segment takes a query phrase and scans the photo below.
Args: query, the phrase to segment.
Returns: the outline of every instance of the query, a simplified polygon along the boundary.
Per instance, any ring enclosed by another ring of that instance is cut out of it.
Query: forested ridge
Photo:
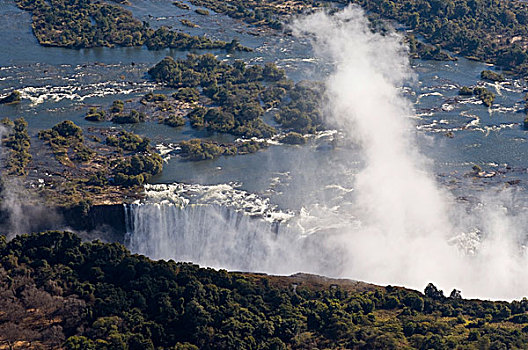
[[[449,349],[506,349],[525,348],[528,337],[528,301],[496,302],[463,299],[456,289],[447,297],[431,283],[426,287],[425,294],[403,288],[374,286],[362,283],[311,276],[276,277],[201,268],[193,264],[151,260],[143,256],[131,254],[123,245],[98,242],[84,243],[74,234],[62,231],[18,236],[9,241],[0,236],[0,341],[6,348],[122,349],[370,349]]]

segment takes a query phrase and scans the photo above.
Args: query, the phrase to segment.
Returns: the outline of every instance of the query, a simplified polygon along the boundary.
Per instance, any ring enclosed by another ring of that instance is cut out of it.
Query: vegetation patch
[[[171,127],[180,127],[184,125],[185,125],[185,120],[182,116],[176,115],[173,115],[169,116],[163,120],[163,124],[167,125]]]
[[[493,103],[495,98],[495,94],[489,90],[483,87],[477,87],[473,89],[473,94],[479,98],[485,106],[490,107],[491,107]]]
[[[163,162],[161,156],[152,150],[149,139],[141,137],[132,133],[126,131],[122,131],[116,136],[108,136],[106,139],[106,144],[117,148],[117,152],[125,156],[121,158],[118,158],[110,163],[111,173],[113,176],[113,182],[115,185],[127,187],[143,185],[149,181],[152,176],[157,175],[163,170]]]
[[[275,120],[285,128],[301,133],[312,133],[322,128],[323,120],[320,105],[323,99],[324,91],[324,85],[320,83],[305,81],[296,84],[294,88],[289,91],[288,99],[284,99],[279,107],[279,111],[275,116]]]
[[[98,109],[97,107],[93,107],[91,108],[90,108],[85,117],[86,120],[97,122],[105,120],[105,118],[106,114],[104,110]]]
[[[412,58],[427,60],[446,61],[454,61],[457,59],[442,49],[439,45],[431,45],[420,41],[415,38],[414,35],[410,34],[411,35],[407,35],[406,41],[408,42],[409,48],[409,52]]]
[[[72,48],[111,47],[119,46],[124,47],[134,47],[146,45],[150,49],[170,48],[183,50],[204,49],[250,50],[239,45],[235,47],[224,41],[214,41],[203,36],[194,36],[181,32],[171,30],[166,27],[161,27],[155,30],[151,28],[148,23],[137,20],[130,11],[123,9],[120,5],[97,1],[86,0],[54,0],[50,1],[16,0],[18,7],[32,13],[33,23],[33,31],[41,45]]]
[[[495,94],[489,90],[483,87],[477,87],[473,88],[464,86],[459,91],[459,95],[464,96],[469,96],[474,95],[481,100],[483,104],[487,107],[491,107],[493,104],[495,98]]]
[[[5,97],[0,99],[0,104],[12,104],[19,103],[21,100],[21,94],[19,91],[15,90]]]
[[[2,165],[4,174],[24,176],[24,185],[51,207],[56,206],[70,208],[103,204],[119,204],[141,197],[141,186],[162,171],[163,163],[161,158],[150,145],[149,140],[129,132],[103,128],[88,128],[84,131],[71,121],[64,121],[47,130],[42,130],[37,134],[46,147],[30,147],[30,138],[27,134],[27,125],[21,118],[12,123],[6,118],[2,122],[9,132],[2,140],[6,150],[6,160]],[[31,161],[33,171],[27,171]]]
[[[481,72],[481,77],[482,79],[491,81],[496,82],[504,82],[505,80],[504,76],[501,74],[493,71],[487,70],[485,70]]]
[[[0,341],[9,346],[22,342],[36,347],[74,349],[244,349],[452,349],[523,349],[528,341],[528,300],[508,302],[469,300],[463,299],[460,291],[454,290],[447,296],[430,283],[423,292],[388,286],[380,287],[357,282],[300,274],[289,277],[239,273],[201,268],[193,264],[170,261],[153,261],[143,256],[131,253],[119,243],[83,242],[75,234],[64,232],[46,232],[32,235],[20,235],[8,242],[0,236],[0,309],[10,311],[0,313]]]
[[[199,26],[195,23],[189,20],[185,19],[181,19],[180,22],[183,25],[190,28],[198,28]]]
[[[204,16],[208,16],[209,15],[209,11],[208,11],[204,9],[199,8],[195,10],[196,13]]]
[[[248,141],[243,141],[230,144],[219,144],[211,141],[207,141],[199,139],[192,139],[192,140],[180,142],[179,146],[181,147],[181,156],[187,160],[196,161],[211,159],[214,159],[222,155],[229,156],[247,154],[256,152],[263,147],[267,147],[267,143],[252,140]]]
[[[173,5],[181,9],[185,10],[189,10],[190,8],[190,6],[180,1],[173,1]]]
[[[440,1],[420,0],[389,1],[380,0],[359,0],[353,1],[367,10],[372,21],[383,19],[390,19],[406,25],[415,33],[421,36],[430,44],[466,57],[496,64],[516,74],[526,74],[528,70],[528,55],[526,50],[528,34],[528,3],[516,1],[459,0]]]
[[[2,145],[8,149],[9,149],[9,153],[7,163],[7,175],[23,176],[27,175],[27,167],[32,158],[30,151],[30,138],[27,132],[27,127],[28,125],[24,118],[15,119],[14,122],[7,118],[4,118],[1,122],[4,127],[8,128],[9,132],[2,140]]]
[[[193,128],[205,128],[210,131],[227,133],[248,138],[265,138],[276,134],[276,130],[261,120],[266,108],[278,106],[281,110],[276,120],[286,128],[303,133],[312,132],[322,127],[322,119],[319,109],[319,104],[322,97],[322,84],[302,82],[294,85],[292,81],[287,79],[284,71],[272,63],[248,66],[243,61],[236,61],[232,64],[219,61],[213,54],[198,55],[189,55],[186,59],[176,60],[168,56],[148,71],[154,79],[178,90],[173,96],[189,101],[196,101],[200,99],[200,92],[212,102],[209,107],[196,107],[188,115]],[[281,108],[290,108],[284,113]]]
[[[220,13],[257,25],[280,29],[291,16],[312,11],[318,8],[356,3],[365,9],[374,27],[380,26],[382,20],[394,20],[407,26],[415,34],[424,38],[429,44],[420,44],[411,38],[411,55],[425,59],[446,60],[453,59],[446,50],[466,57],[496,64],[513,73],[523,75],[528,73],[528,3],[521,1],[459,0],[440,1],[436,0],[405,0],[401,1],[373,0],[356,0],[352,1],[338,0],[319,1],[305,0],[280,1],[274,0],[227,0],[223,1],[207,0],[189,0],[193,5],[206,7]]]
[[[289,132],[289,133],[285,135],[281,138],[281,142],[287,144],[298,145],[305,144],[306,142],[306,138],[302,135],[298,133],[294,132]]]
[[[283,27],[282,22],[293,16],[320,8],[328,7],[333,1],[292,0],[288,1],[266,0],[262,1],[256,0],[228,0],[224,1],[206,0],[189,0],[193,5],[206,7],[218,13],[221,13],[236,19],[240,19],[250,24],[270,27],[274,29],[280,29]]]
[[[59,123],[51,129],[39,131],[38,137],[50,145],[57,160],[62,164],[66,166],[73,167],[75,166],[74,162],[85,162],[91,159],[94,153],[94,152],[84,145],[83,130],[71,121],[67,120]]]
[[[145,114],[134,109],[127,114],[115,114],[112,118],[112,122],[118,124],[134,124],[142,122],[144,122],[146,118]]]

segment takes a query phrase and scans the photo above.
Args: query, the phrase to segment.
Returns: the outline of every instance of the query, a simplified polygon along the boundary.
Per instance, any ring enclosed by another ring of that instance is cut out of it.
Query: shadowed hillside
[[[282,277],[204,269],[192,264],[150,260],[143,256],[133,255],[120,244],[83,243],[78,236],[64,231],[18,236],[9,242],[0,238],[0,337],[2,348],[123,349],[341,349],[346,348],[369,349],[375,348],[392,349],[408,348],[431,349],[523,348],[527,341],[528,301],[496,302],[462,299],[459,291],[454,290],[448,298],[430,283],[424,293],[395,287],[381,287],[353,281],[332,279],[304,274]]]

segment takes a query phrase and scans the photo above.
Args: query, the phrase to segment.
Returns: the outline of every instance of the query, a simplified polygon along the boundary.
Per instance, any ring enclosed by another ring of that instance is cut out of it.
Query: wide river
[[[506,83],[492,84],[480,80],[480,71],[491,68],[485,64],[461,58],[453,62],[442,62],[413,60],[412,65],[416,78],[400,90],[414,105],[415,113],[409,116],[413,126],[409,133],[415,135],[421,152],[431,161],[429,168],[441,188],[451,192],[454,196],[477,205],[479,195],[491,188],[504,188],[515,182],[515,198],[522,198],[528,183],[528,134],[523,128],[525,82],[508,79]],[[89,106],[108,106],[113,100],[139,97],[150,91],[171,93],[150,80],[145,71],[166,56],[185,57],[187,52],[172,50],[151,51],[144,48],[102,48],[75,50],[39,46],[31,31],[31,15],[17,8],[12,0],[0,0],[0,96],[5,96],[14,88],[22,92],[23,102],[12,106],[0,105],[0,118],[23,116],[29,122],[30,135],[35,138],[38,130],[51,127],[61,120],[69,119],[83,127],[122,127],[150,138],[154,143],[168,145],[196,137],[208,137],[221,140],[233,140],[231,136],[209,134],[193,130],[188,125],[177,130],[154,122],[128,126],[117,126],[110,123],[94,123],[83,120]],[[168,160],[161,175],[153,179],[153,183],[179,183],[212,185],[230,183],[240,189],[269,199],[281,209],[299,212],[301,208],[314,207],[320,202],[342,206],[353,190],[354,176],[364,167],[359,146],[345,142],[341,147],[333,148],[330,143],[333,136],[319,135],[303,146],[273,145],[254,154],[199,162],[186,162],[175,156]],[[153,27],[164,25],[216,39],[229,41],[235,37],[244,45],[253,48],[253,52],[228,55],[220,51],[214,52],[222,60],[244,59],[248,64],[272,61],[286,70],[289,77],[295,80],[324,80],[330,68],[328,63],[316,58],[310,44],[305,40],[277,34],[258,34],[258,30],[222,15],[201,16],[192,11],[181,10],[169,0],[132,0],[128,7],[139,20],[148,21]],[[474,98],[460,98],[458,94],[459,87],[477,84],[487,87],[497,95],[493,107],[487,108]],[[467,176],[473,165],[479,165],[490,177]],[[526,200],[516,200],[509,209],[516,211],[526,209]],[[179,23],[183,17],[199,24],[199,28],[186,28]]]

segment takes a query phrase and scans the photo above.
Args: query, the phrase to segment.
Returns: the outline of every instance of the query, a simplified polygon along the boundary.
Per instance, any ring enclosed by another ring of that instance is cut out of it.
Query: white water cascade
[[[321,267],[328,265],[320,256],[308,252],[317,252],[313,234],[303,236],[298,228],[288,222],[293,217],[292,213],[281,212],[271,205],[268,199],[263,199],[255,195],[236,189],[231,185],[202,186],[198,185],[176,184],[172,185],[151,185],[146,187],[147,201],[126,206],[127,222],[127,231],[126,244],[134,252],[144,254],[155,259],[172,259],[191,262],[206,266],[233,270],[269,272],[279,274],[286,274],[302,271],[333,272],[327,270],[321,271]]]

